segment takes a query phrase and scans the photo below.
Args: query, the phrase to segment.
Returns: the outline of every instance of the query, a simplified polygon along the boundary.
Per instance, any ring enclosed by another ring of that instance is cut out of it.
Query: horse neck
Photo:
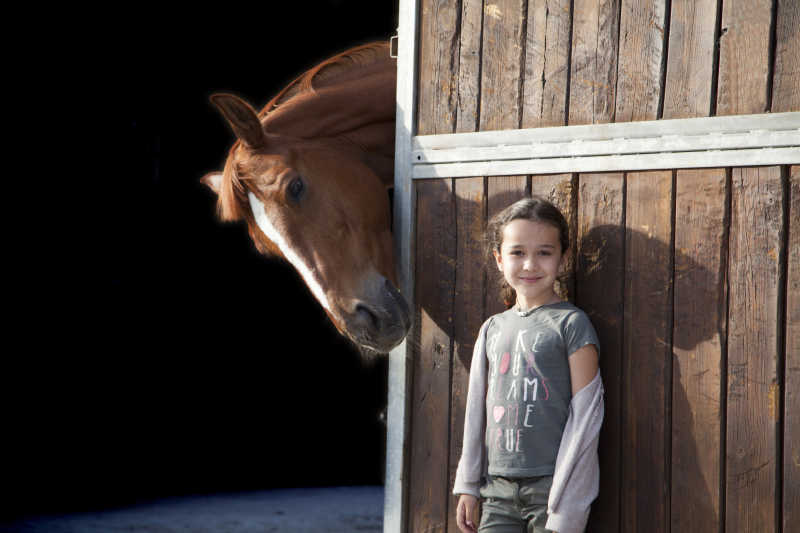
[[[264,121],[266,132],[308,139],[344,134],[376,123],[393,121],[395,114],[395,72],[382,71],[363,78],[356,79],[299,94],[267,115]]]
[[[362,151],[361,158],[381,179],[387,186],[391,186],[393,178],[394,136],[395,122],[395,71],[392,64],[392,69],[370,69],[369,75],[350,79],[297,95],[267,115],[263,123],[267,133],[308,140],[327,139],[337,143],[341,141],[353,149]]]

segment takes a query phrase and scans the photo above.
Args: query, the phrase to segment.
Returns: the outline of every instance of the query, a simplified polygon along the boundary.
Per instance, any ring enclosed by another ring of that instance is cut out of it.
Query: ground
[[[382,532],[383,506],[383,487],[379,486],[288,489],[206,496],[184,497],[160,500],[137,506],[98,512],[48,516],[23,519],[10,524],[0,524],[0,532],[5,533],[107,533],[126,532],[149,533],[266,533],[274,532],[293,533]]]

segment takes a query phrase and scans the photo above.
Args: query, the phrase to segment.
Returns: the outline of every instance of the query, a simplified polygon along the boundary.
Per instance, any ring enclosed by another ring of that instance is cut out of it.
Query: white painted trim
[[[525,175],[588,172],[635,171],[663,169],[706,168],[800,164],[800,146],[789,148],[769,148],[750,150],[662,153],[558,158],[458,163],[443,163],[427,165],[415,165],[413,173],[414,179],[436,178],[451,178],[477,176]]]
[[[413,139],[414,178],[453,177],[607,171],[793,164],[800,163],[800,112],[652,121],[439,135],[417,136]]]
[[[416,83],[418,0],[399,0],[398,24],[397,95],[393,233],[399,289],[407,301],[413,317],[414,311],[413,247],[415,199],[414,186],[412,179],[411,150],[416,111],[415,91]],[[385,487],[384,517],[383,528],[384,533],[404,533],[406,526],[406,501],[405,497],[406,449],[409,416],[408,405],[411,362],[411,342],[404,341],[389,353]]]
[[[752,115],[740,115],[616,123],[521,129],[517,130],[503,130],[418,136],[414,137],[414,149],[424,149],[428,150],[469,146],[487,146],[521,144],[536,142],[566,142],[576,140],[604,140],[622,138],[635,138],[658,137],[669,135],[700,135],[714,133],[741,133],[756,130],[788,130],[800,128],[800,112],[787,112]]]

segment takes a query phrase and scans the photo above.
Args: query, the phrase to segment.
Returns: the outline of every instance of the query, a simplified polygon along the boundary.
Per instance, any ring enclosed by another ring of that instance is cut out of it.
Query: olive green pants
[[[550,531],[545,528],[547,517],[547,503],[552,480],[552,476],[512,479],[493,476],[489,476],[487,482],[480,490],[482,508],[480,524],[478,529],[478,533],[544,533]]]

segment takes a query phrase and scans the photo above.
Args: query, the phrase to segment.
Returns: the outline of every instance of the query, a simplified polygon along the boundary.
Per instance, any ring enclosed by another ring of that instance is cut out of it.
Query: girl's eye
[[[551,252],[547,251],[542,251],[541,250],[540,255],[545,256],[550,256],[551,254]]]
[[[302,195],[304,191],[304,184],[301,178],[298,177],[293,179],[290,183],[288,187],[288,192],[290,196],[294,201],[298,201]]]

